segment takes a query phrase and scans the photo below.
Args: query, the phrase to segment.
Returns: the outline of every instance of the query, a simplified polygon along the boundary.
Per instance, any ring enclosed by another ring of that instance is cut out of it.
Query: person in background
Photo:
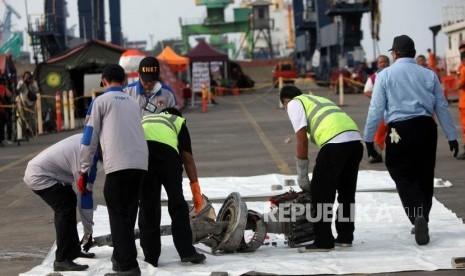
[[[280,100],[286,109],[296,134],[297,143],[297,152],[296,161],[298,186],[305,192],[310,192],[312,218],[320,218],[313,224],[315,237],[313,243],[299,249],[299,252],[323,252],[333,250],[335,246],[348,247],[352,246],[355,228],[354,219],[355,193],[359,167],[363,154],[363,147],[356,123],[343,111],[335,104],[326,98],[310,95],[303,95],[299,88],[291,85],[285,85],[280,92]],[[311,183],[308,174],[308,144],[309,140],[320,149],[316,158]],[[332,209],[336,196],[339,206],[336,216],[336,229],[338,236],[334,239],[331,228],[332,220]],[[331,209],[329,217],[324,211],[328,205]]]
[[[437,73],[437,67],[436,56],[434,52],[432,52],[432,50],[428,48],[427,50],[428,56],[428,67],[436,73]]]
[[[25,130],[27,135],[31,137],[35,137],[36,133],[36,115],[35,107],[37,98],[37,94],[39,90],[37,83],[33,78],[32,73],[26,70],[23,75],[21,80],[17,83],[17,91],[16,102],[18,106],[20,117],[25,125]]]
[[[5,147],[5,144],[3,143],[5,139],[5,127],[9,118],[9,117],[7,113],[10,112],[11,107],[4,107],[9,104],[9,100],[12,96],[12,94],[10,90],[6,87],[5,83],[5,79],[1,76],[1,71],[0,73],[0,147]],[[11,141],[11,132],[9,138],[8,136],[8,140]]]
[[[462,127],[462,139],[463,147],[464,151],[459,155],[457,157],[458,160],[465,160],[465,51],[463,51],[460,55],[461,62],[460,63],[457,74],[457,89],[460,89],[459,103],[458,105],[460,118],[460,122]]]
[[[142,186],[140,196],[139,222],[140,236],[140,241],[145,257],[145,261],[157,267],[161,249],[160,225],[161,215],[160,192],[163,185],[168,197],[168,210],[172,223],[172,233],[174,244],[182,262],[201,263],[206,259],[205,255],[197,252],[192,244],[192,234],[190,224],[188,206],[183,196],[182,181],[183,164],[189,179],[196,214],[201,210],[203,203],[194,160],[192,154],[191,140],[185,120],[177,108],[168,108],[157,114],[143,116],[142,124],[149,149],[149,164],[148,173]]]
[[[426,68],[429,68],[427,64],[426,57],[423,55],[418,55],[416,59],[417,64]]]
[[[174,107],[179,109],[173,90],[166,84],[160,81],[160,66],[158,60],[154,57],[149,56],[141,60],[138,71],[139,75],[139,80],[128,85],[124,90],[124,91],[137,101],[142,111],[142,115],[154,114],[159,113],[163,108]]]
[[[30,161],[28,163],[23,180],[32,191],[42,198],[54,211],[54,221],[56,233],[56,240],[57,248],[55,254],[54,271],[81,271],[87,269],[89,265],[81,265],[74,262],[75,258],[93,258],[95,254],[81,252],[81,248],[76,225],[76,210],[77,202],[79,202],[79,211],[84,228],[84,233],[89,235],[91,240],[93,221],[93,206],[92,187],[95,179],[98,157],[97,152],[93,158],[92,165],[90,169],[90,175],[87,187],[89,191],[85,196],[76,197],[77,187],[73,188],[78,183],[80,166],[79,161],[79,156],[82,134],[76,134],[57,143],[44,150]],[[87,252],[91,244],[86,242],[83,249]]]
[[[407,216],[414,228],[415,240],[418,245],[424,245],[430,242],[428,223],[432,202],[434,183],[434,173],[436,161],[437,139],[437,126],[433,118],[433,114],[437,117],[448,140],[450,149],[456,157],[458,150],[455,127],[440,83],[435,72],[417,65],[414,58],[416,53],[414,41],[406,35],[394,37],[391,53],[395,63],[378,74],[371,99],[364,134],[369,158],[378,154],[374,147],[374,132],[384,116],[389,135],[386,140],[386,166],[396,186],[401,201]]]
[[[93,100],[87,112],[80,154],[81,168],[78,184],[81,194],[87,194],[86,188],[93,157],[100,143],[103,159],[103,164],[105,172],[104,196],[108,211],[113,245],[112,268],[116,273],[108,273],[104,275],[140,275],[141,273],[137,260],[137,251],[135,243],[134,229],[137,215],[139,196],[139,191],[148,167],[148,150],[141,124],[142,117],[139,106],[130,96],[124,93],[123,88],[126,76],[123,68],[116,64],[108,64],[103,71],[100,86],[104,88],[104,93]]]
[[[379,151],[377,155],[369,159],[369,163],[379,163],[383,162],[382,153],[385,147],[385,140],[387,129],[384,120],[382,120],[378,127],[377,132],[376,130],[374,141],[378,147]],[[371,99],[373,89],[377,74],[385,68],[389,66],[390,62],[388,57],[384,55],[380,55],[377,59],[377,71],[369,76],[365,84],[364,89],[364,94]]]

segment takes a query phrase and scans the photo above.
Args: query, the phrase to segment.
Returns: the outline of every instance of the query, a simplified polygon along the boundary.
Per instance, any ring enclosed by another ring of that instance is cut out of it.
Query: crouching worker
[[[78,184],[80,165],[79,156],[82,134],[76,134],[61,141],[51,146],[43,151],[29,162],[25,171],[24,182],[52,208],[55,214],[54,219],[56,234],[56,242],[57,246],[54,264],[54,271],[80,271],[88,269],[88,265],[81,265],[74,262],[75,258],[93,258],[95,254],[82,252],[77,230],[76,210],[77,202],[79,202],[79,211],[84,229],[84,250],[88,251],[91,245],[92,237],[93,216],[92,183],[94,183],[97,167],[98,153],[95,154],[94,162],[91,170],[87,187],[88,193],[84,196],[80,196]],[[76,194],[79,193],[79,201]]]
[[[284,86],[280,92],[280,99],[286,109],[296,134],[297,146],[296,164],[298,176],[297,180],[299,185],[303,190],[311,193],[312,218],[316,221],[314,225],[314,232],[315,236],[314,243],[299,249],[299,252],[312,252],[329,251],[333,249],[335,245],[347,247],[352,246],[354,227],[354,216],[353,212],[355,201],[355,195],[359,164],[363,154],[363,147],[356,123],[343,111],[335,104],[326,98],[310,95],[304,95],[296,86]],[[316,158],[311,183],[308,176],[308,139],[320,149]],[[338,236],[334,239],[331,228],[332,218],[332,210],[337,190],[339,207],[336,214],[336,228]]]
[[[202,207],[203,202],[198,182],[196,168],[192,153],[190,137],[185,121],[182,117],[180,111],[175,108],[167,108],[160,113],[144,116],[142,123],[149,150],[149,166],[147,175],[140,191],[139,221],[140,237],[140,243],[145,256],[145,261],[157,267],[161,249],[160,225],[161,219],[160,193],[163,184],[168,197],[168,209],[172,222],[172,233],[174,244],[182,262],[201,263],[206,259],[205,255],[197,252],[192,244],[192,234],[189,215],[188,205],[183,196],[182,182],[183,164],[189,179],[193,197],[193,201],[196,214]]]

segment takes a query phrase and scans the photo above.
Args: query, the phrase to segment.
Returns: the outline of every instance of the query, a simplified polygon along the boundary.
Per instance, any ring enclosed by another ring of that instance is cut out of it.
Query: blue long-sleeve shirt
[[[436,115],[443,130],[448,140],[456,140],[456,132],[452,117],[449,111],[448,104],[444,96],[442,87],[435,73],[431,70],[418,65],[413,58],[400,58],[392,65],[381,71],[377,76],[369,108],[364,134],[364,140],[368,142],[372,142],[377,128],[384,114],[386,124],[393,122],[406,120],[421,116],[429,116]]]

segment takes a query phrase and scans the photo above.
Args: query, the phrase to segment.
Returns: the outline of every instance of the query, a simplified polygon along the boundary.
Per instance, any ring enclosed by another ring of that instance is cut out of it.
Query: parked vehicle
[[[278,87],[278,81],[280,77],[282,77],[284,83],[294,83],[294,78],[298,78],[299,74],[298,71],[293,62],[286,61],[284,62],[279,62],[275,67],[272,72],[272,79],[274,86],[274,87]]]

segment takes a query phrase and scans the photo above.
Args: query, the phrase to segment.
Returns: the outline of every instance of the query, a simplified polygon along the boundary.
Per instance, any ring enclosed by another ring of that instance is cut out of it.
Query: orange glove
[[[199,182],[197,181],[195,181],[190,183],[190,186],[193,198],[192,199],[194,205],[195,211],[195,213],[198,213],[201,209],[203,204],[203,200],[202,195],[200,189]]]

